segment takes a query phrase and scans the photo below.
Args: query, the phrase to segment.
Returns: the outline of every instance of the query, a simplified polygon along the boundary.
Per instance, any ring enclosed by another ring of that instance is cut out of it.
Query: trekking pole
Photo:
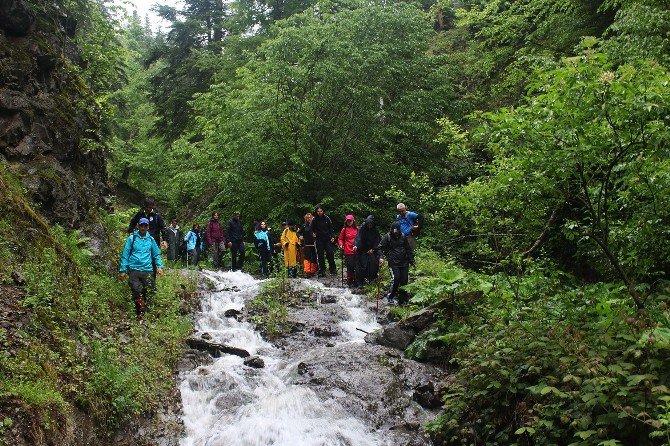
[[[380,286],[380,279],[379,274],[378,274],[376,282],[377,282],[377,286],[376,305],[376,310],[375,315],[377,319],[379,308],[379,304]]]

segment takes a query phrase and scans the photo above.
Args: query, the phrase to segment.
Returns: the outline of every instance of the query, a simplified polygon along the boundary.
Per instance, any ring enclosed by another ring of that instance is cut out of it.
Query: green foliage
[[[641,305],[637,283],[646,281],[666,269],[668,248],[664,244],[664,227],[654,223],[667,220],[663,185],[669,171],[666,165],[668,128],[665,122],[670,104],[667,87],[670,77],[665,69],[653,64],[622,65],[613,70],[603,55],[595,53],[566,61],[563,67],[539,74],[530,87],[528,100],[518,107],[484,115],[483,125],[476,132],[477,140],[484,141],[493,158],[488,175],[461,187],[450,188],[438,193],[436,199],[445,204],[437,217],[451,222],[454,236],[472,236],[468,252],[483,260],[493,262],[523,254],[546,229],[553,236],[557,249],[565,250],[565,244],[602,276],[623,280],[637,305]]]
[[[194,284],[177,272],[168,271],[165,278],[158,283],[158,291],[150,300],[146,326],[137,325],[134,320],[134,311],[127,286],[108,273],[104,262],[112,260],[94,258],[87,248],[89,240],[78,231],[67,231],[59,227],[50,228],[30,207],[19,188],[12,187],[13,179],[3,167],[0,171],[1,205],[4,217],[12,221],[11,225],[0,225],[0,239],[6,242],[10,256],[4,259],[7,264],[23,273],[27,281],[23,302],[10,302],[26,313],[28,320],[20,330],[13,330],[9,336],[4,330],[0,330],[0,396],[8,407],[19,405],[42,422],[40,428],[55,435],[59,423],[67,417],[73,405],[85,410],[101,422],[102,430],[115,428],[132,416],[156,409],[173,386],[173,368],[181,353],[183,340],[187,335],[192,323],[183,315],[182,300],[195,292]],[[108,249],[116,259],[120,251],[128,213],[102,214],[101,219],[110,234]]]
[[[557,294],[546,294],[546,287],[538,292],[534,282],[542,279],[543,271],[534,271],[521,280],[521,294],[505,286],[496,286],[485,301],[459,314],[462,336],[455,337],[453,361],[458,367],[458,382],[448,389],[444,401],[445,412],[431,427],[450,441],[462,441],[486,444],[560,444],[593,445],[617,441],[623,444],[662,444],[656,437],[668,438],[664,423],[668,376],[663,365],[668,358],[668,347],[663,341],[645,341],[653,332],[665,333],[666,319],[650,331],[647,321],[634,317],[627,308],[625,290],[603,284],[565,290],[563,284],[553,290]],[[502,305],[508,293],[514,293],[516,301]]]
[[[653,59],[666,66],[670,65],[670,42],[667,37],[670,30],[670,6],[667,2],[656,0],[614,0],[606,2],[606,6],[616,10],[615,20],[604,35],[608,38],[601,44],[601,49],[609,55],[611,60],[621,63],[631,62],[640,59]]]
[[[350,209],[369,209],[370,198],[381,196],[390,184],[405,185],[412,169],[436,172],[441,165],[441,151],[432,143],[436,129],[435,120],[447,111],[450,88],[444,80],[439,58],[426,55],[427,39],[431,32],[420,11],[406,4],[356,6],[351,4],[332,10],[325,4],[279,23],[247,64],[237,71],[237,77],[212,86],[209,92],[199,96],[193,103],[197,113],[196,128],[173,146],[178,164],[190,166],[176,173],[177,189],[188,197],[214,193],[213,204],[247,208],[249,213],[276,219],[302,212],[318,202],[326,203],[338,214]],[[403,164],[404,168],[390,181],[387,171]]]

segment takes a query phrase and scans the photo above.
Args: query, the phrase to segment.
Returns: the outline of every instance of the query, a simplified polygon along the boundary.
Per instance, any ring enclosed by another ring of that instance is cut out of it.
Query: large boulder
[[[377,331],[367,334],[364,339],[366,343],[380,345],[401,350],[405,349],[412,343],[416,336],[416,334],[413,330],[403,327],[398,323],[393,323]]]

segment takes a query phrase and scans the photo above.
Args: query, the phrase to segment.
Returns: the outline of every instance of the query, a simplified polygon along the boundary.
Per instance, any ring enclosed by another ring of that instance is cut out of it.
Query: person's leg
[[[219,268],[220,266],[221,255],[220,244],[219,242],[214,242],[211,246],[211,251],[213,266],[215,268]]]
[[[334,252],[334,245],[328,241],[327,241],[325,245],[326,254],[328,262],[330,275],[331,274],[335,274],[337,273],[337,269],[335,261]]]
[[[238,253],[236,244],[233,243],[230,250],[231,254],[231,268],[232,272],[237,270],[237,265]]]
[[[239,270],[243,270],[243,266],[245,258],[245,247],[244,242],[241,242],[238,247],[239,251],[239,255],[238,268]]]
[[[408,266],[404,267],[398,267],[398,302],[400,305],[404,305],[408,303],[408,294],[406,290],[402,289],[403,286],[408,284],[409,272],[409,267]]]
[[[361,286],[364,284],[366,271],[366,263],[365,254],[356,254],[355,275],[355,286]]]
[[[387,295],[388,303],[393,305],[394,299],[397,293],[398,287],[397,268],[393,267],[389,267],[390,277],[391,281],[390,282],[389,290]]]
[[[144,273],[137,271],[131,270],[128,274],[128,281],[133,301],[135,305],[136,316],[138,320],[141,320],[144,312],[145,304],[142,295],[145,290],[147,284],[146,279],[149,275],[148,273]]]
[[[315,247],[317,259],[318,269],[318,275],[321,276],[325,275],[325,267],[326,269],[325,260],[325,248],[324,243],[317,240],[315,243]]]
[[[371,283],[377,280],[379,273],[379,258],[375,253],[369,254],[368,271],[368,277]]]
[[[345,255],[346,277],[348,286],[353,286],[355,279],[356,258],[355,254]]]

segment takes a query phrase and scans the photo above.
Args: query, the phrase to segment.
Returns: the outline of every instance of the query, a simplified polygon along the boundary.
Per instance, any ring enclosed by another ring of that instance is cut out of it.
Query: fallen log
[[[191,337],[187,339],[187,343],[190,348],[208,352],[212,357],[217,358],[221,356],[221,354],[230,354],[245,358],[250,356],[249,352],[240,348],[234,347],[200,338]]]

